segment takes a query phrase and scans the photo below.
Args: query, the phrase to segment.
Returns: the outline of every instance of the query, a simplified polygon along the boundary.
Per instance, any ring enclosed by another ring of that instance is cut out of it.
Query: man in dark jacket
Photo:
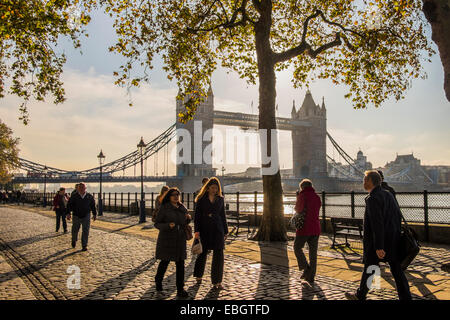
[[[377,270],[380,261],[384,261],[389,263],[390,269],[395,281],[398,294],[400,300],[411,300],[411,295],[407,279],[400,265],[400,260],[398,250],[401,233],[401,217],[398,205],[391,193],[381,188],[381,177],[377,171],[373,170],[365,171],[364,183],[364,187],[370,194],[365,198],[366,208],[364,218],[363,255],[364,270],[362,276],[359,288],[356,293],[346,293],[347,298],[353,300],[365,300],[368,292],[372,284],[371,278],[373,271]]]
[[[88,240],[90,225],[90,221],[91,217],[90,212],[92,211],[93,215],[93,219],[95,222],[96,218],[97,212],[96,213],[95,201],[92,195],[86,192],[86,186],[83,182],[78,184],[77,192],[72,194],[67,205],[68,219],[71,217],[70,212],[73,211],[72,234],[72,247],[75,248],[78,237],[78,233],[81,225],[82,227],[82,250],[85,251],[87,250]]]

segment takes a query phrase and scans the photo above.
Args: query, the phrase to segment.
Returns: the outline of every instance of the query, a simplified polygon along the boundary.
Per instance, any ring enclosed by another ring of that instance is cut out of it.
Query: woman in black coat
[[[176,265],[176,275],[177,297],[187,297],[188,293],[184,289],[184,261],[186,258],[186,235],[185,226],[190,223],[191,218],[186,208],[179,200],[180,191],[176,188],[170,188],[164,195],[161,202],[161,206],[157,214],[154,225],[159,231],[156,248],[155,258],[161,260],[155,277],[156,291],[162,291],[162,281],[170,261],[175,261]]]
[[[203,251],[196,259],[194,270],[194,276],[199,284],[203,276],[207,258],[208,250],[213,250],[213,255],[211,271],[211,277],[212,283],[215,289],[223,289],[222,285],[224,262],[224,253],[223,253],[225,242],[228,232],[228,227],[225,214],[224,201],[219,180],[215,177],[211,177],[208,181],[201,189],[199,195],[195,198],[196,203],[194,221],[195,238],[200,240],[202,245]]]

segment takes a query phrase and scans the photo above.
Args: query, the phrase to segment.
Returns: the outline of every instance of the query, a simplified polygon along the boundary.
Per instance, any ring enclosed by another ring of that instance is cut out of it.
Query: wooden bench
[[[43,206],[43,200],[39,197],[37,198],[33,201],[33,206],[37,207],[39,206]]]
[[[236,211],[232,211],[228,210],[229,206],[227,203],[225,212],[227,220],[228,225],[232,224],[233,228],[229,234],[233,234],[238,237],[239,231],[242,225],[246,225],[247,227],[247,231],[249,234],[250,230],[250,224],[248,215],[243,215]]]
[[[337,246],[344,246],[350,247],[350,244],[348,242],[348,237],[356,238],[361,239],[363,238],[363,219],[355,218],[331,218],[331,222],[333,230],[333,242],[331,248],[335,248]],[[345,244],[336,244],[336,235],[345,235]]]

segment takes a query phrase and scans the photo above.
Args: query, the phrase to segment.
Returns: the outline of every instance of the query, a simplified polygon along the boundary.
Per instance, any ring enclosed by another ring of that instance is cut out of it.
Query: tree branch
[[[222,23],[209,28],[200,28],[204,20],[207,16],[216,1],[215,0],[213,4],[208,10],[208,12],[203,15],[202,20],[198,28],[187,28],[187,32],[188,31],[192,33],[203,32],[209,32],[221,28],[226,28],[230,29],[239,26],[245,26],[246,22],[255,23],[247,14],[246,9],[247,4],[249,0],[243,0],[240,6],[233,13],[231,19],[228,19],[225,10],[221,1],[218,1],[222,8],[225,14],[225,22]],[[238,20],[239,13],[241,13],[242,19]]]
[[[316,58],[320,53],[331,48],[338,46],[342,44],[340,33],[338,31],[335,36],[335,40],[332,40],[334,41],[328,43],[321,46],[315,50],[313,50],[308,44],[308,48],[309,47],[307,52],[310,57],[312,58]]]
[[[255,8],[258,12],[259,13],[261,14],[262,12],[262,5],[260,0],[252,0],[252,2],[255,7]]]

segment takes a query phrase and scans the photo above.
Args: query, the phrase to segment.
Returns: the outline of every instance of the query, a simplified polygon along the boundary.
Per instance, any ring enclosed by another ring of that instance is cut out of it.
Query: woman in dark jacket
[[[155,277],[156,291],[162,291],[162,281],[170,261],[175,261],[176,265],[176,275],[177,297],[188,297],[188,293],[184,289],[184,261],[186,258],[186,235],[185,226],[190,223],[191,218],[186,208],[179,200],[180,191],[176,188],[170,188],[165,194],[161,202],[161,206],[155,220],[155,226],[159,231],[156,249],[156,258],[161,260]]]
[[[69,199],[65,193],[65,188],[61,187],[57,194],[55,196],[53,200],[53,209],[56,213],[56,232],[58,232],[60,227],[60,221],[62,220],[63,227],[64,233],[67,233],[67,229],[66,214],[67,204]]]
[[[213,255],[211,271],[211,277],[212,283],[215,289],[223,289],[221,282],[223,277],[224,259],[224,253],[223,253],[225,242],[228,232],[228,227],[225,214],[224,201],[219,180],[215,177],[211,177],[208,181],[202,188],[195,200],[196,203],[194,221],[195,238],[200,240],[202,245],[203,251],[197,258],[195,263],[194,274],[199,284],[201,282],[204,272],[208,250],[213,250]]]

